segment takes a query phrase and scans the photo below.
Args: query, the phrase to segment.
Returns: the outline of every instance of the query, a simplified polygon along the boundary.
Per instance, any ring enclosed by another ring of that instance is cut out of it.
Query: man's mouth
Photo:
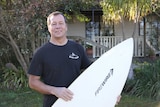
[[[57,34],[61,33],[61,31],[57,31],[54,33],[59,33]]]

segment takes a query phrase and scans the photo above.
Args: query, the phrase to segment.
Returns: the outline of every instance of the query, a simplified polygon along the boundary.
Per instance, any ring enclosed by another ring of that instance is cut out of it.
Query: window
[[[94,19],[95,21],[94,22],[90,21],[91,22],[86,22],[86,37],[91,39],[92,37],[92,35],[97,36],[113,36],[114,34],[114,25],[113,24],[107,25],[104,24],[102,20],[102,16],[95,16]]]
[[[92,35],[99,36],[99,22],[90,22],[86,23],[86,37],[91,39],[92,37]]]
[[[104,36],[114,36],[115,35],[114,30],[114,23],[110,24],[104,24],[102,21],[100,25],[101,25],[101,35]]]

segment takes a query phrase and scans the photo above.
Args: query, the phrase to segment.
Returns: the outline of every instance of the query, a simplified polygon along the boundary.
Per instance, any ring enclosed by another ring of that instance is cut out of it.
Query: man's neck
[[[65,45],[68,41],[69,40],[65,37],[66,38],[52,38],[51,37],[50,42],[55,45],[61,46]]]

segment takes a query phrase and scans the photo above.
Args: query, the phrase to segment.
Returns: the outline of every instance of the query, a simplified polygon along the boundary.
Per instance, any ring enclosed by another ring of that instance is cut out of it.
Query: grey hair
[[[64,14],[58,11],[54,11],[56,12],[52,12],[47,18],[47,26],[50,25],[51,21],[50,22],[50,17],[53,16],[62,15],[64,17],[65,23],[67,23],[67,21],[64,15],[63,15]]]

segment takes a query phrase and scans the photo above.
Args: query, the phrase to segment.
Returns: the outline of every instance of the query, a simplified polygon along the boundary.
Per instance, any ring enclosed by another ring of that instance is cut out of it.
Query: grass
[[[145,98],[138,98],[134,96],[130,96],[126,94],[122,94],[122,96],[121,100],[118,105],[118,106],[115,107],[160,107],[160,101],[155,101],[151,99]]]
[[[42,107],[42,95],[37,92],[32,90],[28,88],[23,89],[14,91],[12,90],[8,90],[0,89],[0,107]],[[130,96],[126,94],[122,94],[122,97],[120,102],[117,107],[160,107],[160,101],[155,101],[151,99],[143,98],[138,98],[134,96]]]
[[[0,89],[0,107],[42,107],[42,95],[28,88],[27,89],[17,90],[16,91],[10,90],[6,90]]]

